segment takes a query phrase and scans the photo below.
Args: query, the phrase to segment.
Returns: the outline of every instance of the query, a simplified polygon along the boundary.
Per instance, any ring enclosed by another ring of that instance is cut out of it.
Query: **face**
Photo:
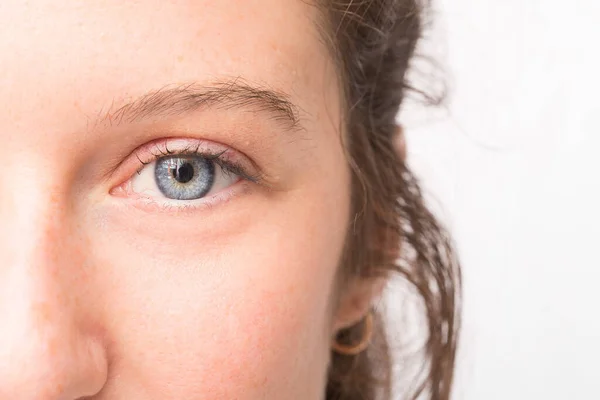
[[[349,176],[340,139],[340,103],[336,70],[317,29],[319,14],[313,6],[299,0],[148,0],[141,2],[114,0],[3,0],[0,6],[0,157],[3,166],[0,170],[0,398],[48,400],[95,399],[322,399],[333,333],[346,322],[340,299],[335,295],[336,275],[349,219]]]

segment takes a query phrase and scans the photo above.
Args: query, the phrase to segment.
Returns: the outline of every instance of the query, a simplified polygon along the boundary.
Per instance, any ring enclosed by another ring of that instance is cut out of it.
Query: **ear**
[[[361,278],[357,277],[345,285],[339,298],[334,318],[333,328],[335,333],[339,331],[350,327],[360,322],[367,314],[381,297],[386,284],[386,278]],[[393,140],[393,144],[396,152],[404,162],[406,159],[406,144],[404,130],[401,125],[397,125]],[[398,256],[400,243],[399,239],[394,247],[387,249],[388,256],[396,258]],[[387,238],[388,232],[381,232],[382,239],[377,243],[391,243]]]
[[[395,149],[398,154],[403,161],[406,161],[407,154],[406,145],[406,141],[403,127],[399,125],[398,124],[395,135],[393,139]]]
[[[384,278],[359,278],[357,277],[345,285],[341,292],[337,305],[334,317],[333,330],[335,333],[359,323],[369,312],[378,301],[382,295],[386,282]]]

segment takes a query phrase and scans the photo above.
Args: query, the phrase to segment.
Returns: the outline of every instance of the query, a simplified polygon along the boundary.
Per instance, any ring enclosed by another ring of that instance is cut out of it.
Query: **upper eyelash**
[[[172,151],[168,149],[168,143],[166,143],[164,152],[157,144],[149,151],[155,158],[151,161],[143,161],[136,153],[136,157],[142,166],[137,171],[138,175],[142,171],[143,167],[164,157],[182,155],[194,155],[199,156],[215,163],[227,174],[233,174],[254,183],[259,183],[263,180],[261,174],[252,174],[248,173],[246,168],[240,164],[227,160],[222,157],[229,150],[225,150],[215,153],[204,151],[199,151],[200,146],[199,144],[195,146],[191,145],[182,149]]]

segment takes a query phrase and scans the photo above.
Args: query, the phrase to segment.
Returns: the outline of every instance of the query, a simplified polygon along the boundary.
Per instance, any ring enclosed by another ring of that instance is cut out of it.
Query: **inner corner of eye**
[[[131,179],[131,178],[126,182],[122,183],[116,186],[111,188],[108,193],[112,196],[119,197],[126,197],[127,195],[127,187]]]

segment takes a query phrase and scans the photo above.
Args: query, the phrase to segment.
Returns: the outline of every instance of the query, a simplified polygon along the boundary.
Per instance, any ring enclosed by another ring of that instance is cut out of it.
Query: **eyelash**
[[[222,169],[224,173],[236,175],[245,180],[258,184],[262,182],[262,177],[260,173],[250,174],[242,164],[227,159],[222,157],[230,151],[226,150],[218,152],[200,151],[200,144],[184,148],[180,150],[173,151],[169,150],[167,141],[164,152],[156,143],[148,152],[153,155],[152,161],[144,161],[140,158],[139,153],[135,154],[140,164],[141,164],[136,173],[140,174],[145,166],[163,157],[183,155],[189,155],[198,156],[215,163]]]

